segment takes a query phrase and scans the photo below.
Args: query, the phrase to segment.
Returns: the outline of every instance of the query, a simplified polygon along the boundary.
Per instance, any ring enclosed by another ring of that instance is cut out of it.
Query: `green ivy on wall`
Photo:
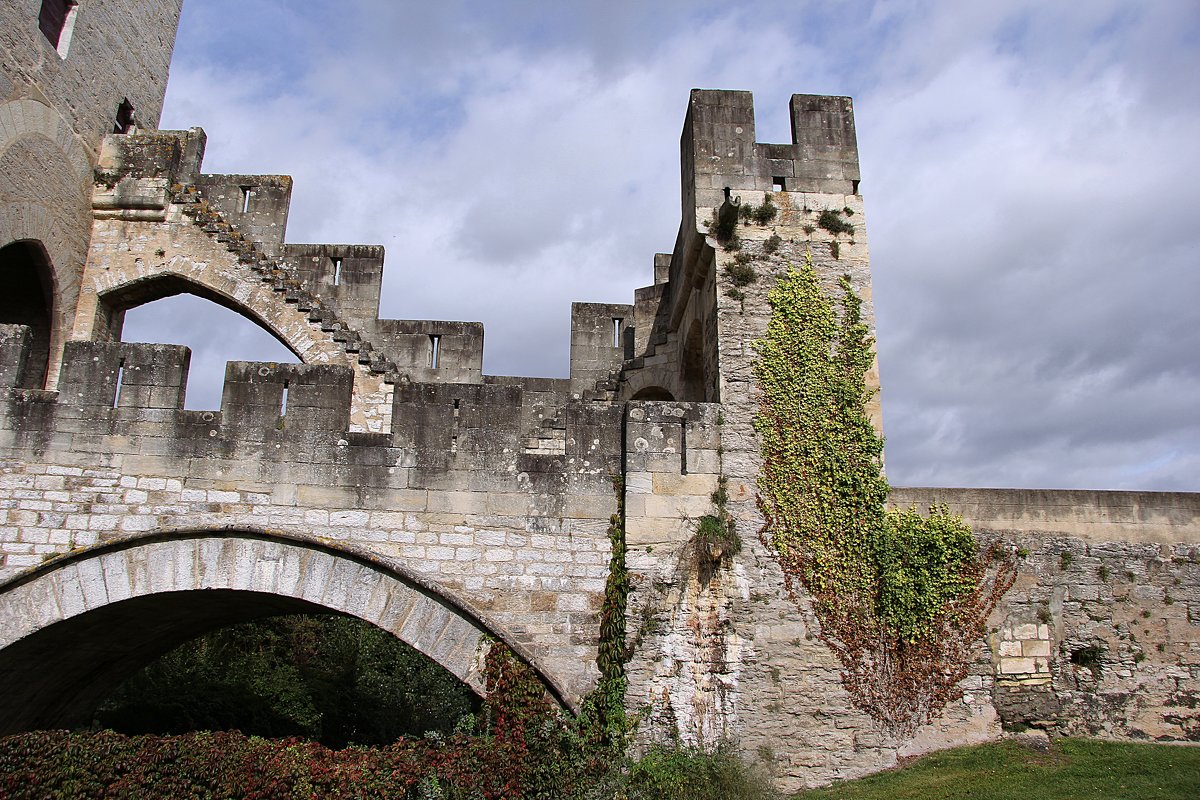
[[[824,639],[844,666],[843,682],[856,704],[893,732],[911,730],[956,697],[954,686],[965,676],[987,617],[1015,578],[1015,561],[995,546],[981,549],[964,521],[935,506],[925,518],[914,509],[888,510],[885,505],[890,488],[880,469],[883,444],[865,409],[873,394],[864,380],[873,362],[873,340],[861,318],[861,301],[844,275],[837,306],[825,295],[809,254],[804,265],[785,274],[767,296],[772,313],[765,336],[756,342],[755,374],[763,396],[754,423],[761,440],[762,465],[758,479],[758,502],[766,521],[761,536],[778,557],[794,600],[802,588],[811,599]]]

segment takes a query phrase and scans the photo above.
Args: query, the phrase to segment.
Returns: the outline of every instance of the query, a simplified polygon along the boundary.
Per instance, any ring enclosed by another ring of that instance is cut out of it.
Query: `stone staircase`
[[[311,327],[324,333],[356,359],[357,363],[374,374],[382,376],[384,384],[394,385],[400,378],[400,369],[357,330],[339,318],[335,311],[306,289],[281,259],[268,256],[204,198],[195,186],[177,184],[171,188],[170,198],[193,223],[237,256],[237,260],[275,292],[285,303],[296,306],[298,311],[306,313]]]

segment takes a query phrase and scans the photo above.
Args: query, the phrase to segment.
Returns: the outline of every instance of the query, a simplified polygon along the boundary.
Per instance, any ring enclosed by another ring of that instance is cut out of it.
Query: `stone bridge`
[[[810,257],[826,287],[849,275],[873,330],[868,244],[851,100],[793,95],[791,143],[757,143],[752,98],[745,92],[693,90],[682,133],[682,219],[672,252],[653,256],[653,283],[636,291],[631,304],[573,304],[570,376],[555,379],[484,376],[479,323],[378,318],[383,252],[379,246],[287,243],[289,177],[203,174],[204,132],[144,130],[111,136],[104,98],[78,97],[85,73],[114,74],[154,121],[180,2],[155,3],[155,19],[133,0],[98,0],[155,52],[125,64],[99,29],[79,27],[68,59],[38,38],[35,3],[0,8],[0,30],[41,54],[34,65],[0,69],[25,95],[0,105],[0,266],[9,289],[0,304],[0,522],[0,732],[88,723],[94,703],[125,676],[187,639],[219,626],[272,614],[319,611],[354,615],[393,633],[478,690],[481,648],[502,640],[535,669],[559,703],[572,709],[596,682],[601,606],[614,552],[629,573],[627,707],[643,713],[641,735],[709,747],[730,739],[769,766],[786,789],[889,767],[902,755],[1001,736],[1006,726],[1038,725],[1053,732],[1200,741],[1200,494],[896,489],[894,505],[949,503],[986,539],[1002,541],[1021,557],[1016,584],[993,614],[957,698],[911,736],[889,735],[852,701],[806,597],[790,592],[773,554],[759,539],[753,347],[770,318],[767,292],[789,267]],[[302,363],[230,363],[219,410],[184,409],[189,353],[180,346],[121,342],[123,316],[130,308],[185,291],[241,313],[277,337]],[[743,547],[713,557],[694,536],[719,487]],[[820,227],[827,211],[854,219],[850,236]],[[740,209],[770,205],[774,215],[741,219]],[[715,235],[732,218],[737,247]],[[1103,653],[1098,663],[1078,663],[1084,652]],[[755,277],[737,286],[731,267]]]

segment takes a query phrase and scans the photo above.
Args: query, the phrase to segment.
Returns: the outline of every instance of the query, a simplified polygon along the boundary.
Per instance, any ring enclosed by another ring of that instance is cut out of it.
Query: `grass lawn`
[[[823,789],[798,793],[794,800],[908,800],[944,800],[964,798],[975,800],[1141,800],[1145,798],[1180,800],[1200,800],[1200,747],[1112,742],[1086,739],[1057,739],[1048,753],[1041,753],[1014,742],[1001,742],[934,753],[902,768]]]

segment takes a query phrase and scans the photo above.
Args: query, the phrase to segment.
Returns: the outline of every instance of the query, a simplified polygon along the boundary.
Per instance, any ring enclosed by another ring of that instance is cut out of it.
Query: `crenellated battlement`
[[[681,142],[685,214],[694,206],[716,207],[722,203],[725,186],[734,190],[779,191],[850,195],[859,195],[860,172],[852,102],[850,98],[794,94],[789,103],[792,137],[791,144],[759,143],[756,138],[753,98],[750,92],[722,90],[692,90]]]
[[[354,370],[340,365],[228,362],[219,410],[184,410],[190,351],[185,346],[115,342],[69,342],[57,392],[12,391],[20,369],[5,370],[8,392],[4,429],[19,442],[39,441],[47,436],[83,437],[94,445],[98,437],[118,436],[122,442],[105,446],[186,458],[248,454],[259,460],[289,462],[301,448],[307,461],[339,463],[338,448],[383,448],[388,454],[362,457],[374,465],[401,465],[432,480],[451,472],[479,472],[475,485],[511,482],[517,473],[610,475],[621,468],[614,450],[601,451],[595,442],[612,440],[617,431],[618,408],[573,401],[554,407],[558,416],[549,421],[562,448],[548,453],[543,438],[543,419],[530,419],[530,403],[544,403],[536,389],[562,390],[559,384],[535,381],[531,399],[521,384],[462,384],[403,382],[393,392],[390,429],[374,435],[354,434],[351,422]],[[0,328],[0,356],[20,360],[27,345],[27,331],[21,325]],[[282,450],[263,449],[268,443]]]

